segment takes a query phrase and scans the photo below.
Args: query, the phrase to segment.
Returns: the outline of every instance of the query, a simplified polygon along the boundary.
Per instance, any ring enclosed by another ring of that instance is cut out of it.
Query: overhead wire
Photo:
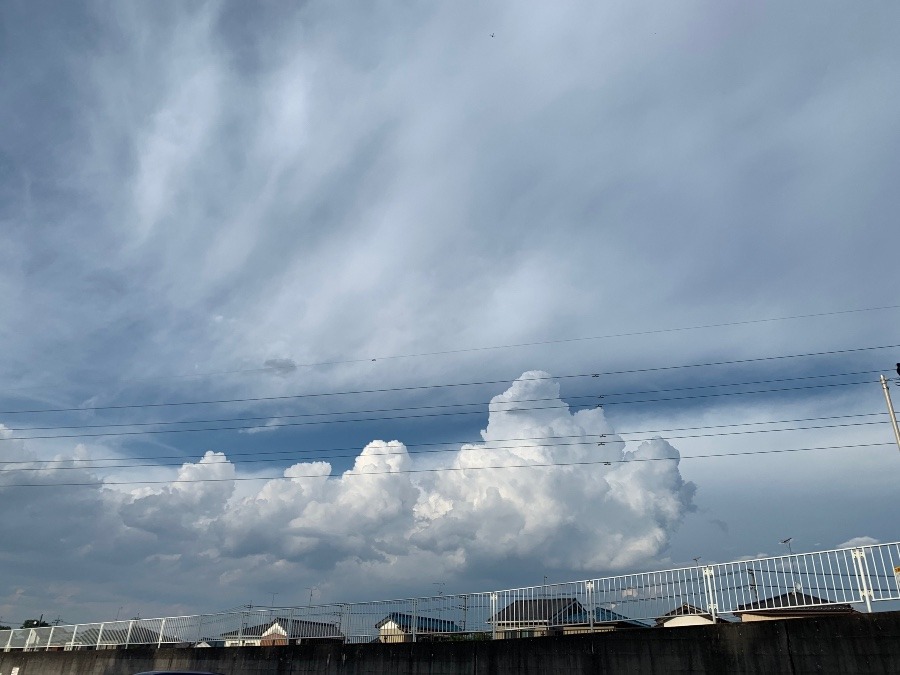
[[[665,441],[769,433],[816,430],[879,425],[884,423],[878,421],[770,429],[757,429],[699,434],[668,436]],[[27,466],[19,468],[0,468],[0,474],[27,471],[94,470],[103,470],[116,468],[169,467],[185,465],[186,461],[175,463],[155,462],[139,464],[110,464],[99,466]],[[488,452],[521,449],[523,445],[498,445],[494,442],[489,442],[482,445],[466,444],[459,448],[390,451],[377,453],[378,457],[389,456],[440,454],[468,451]],[[592,439],[566,443],[550,443],[528,444],[527,449],[551,449],[583,446],[587,444],[601,446],[622,442],[611,437],[618,434],[595,435]],[[302,462],[327,461],[338,459],[352,459],[359,456],[357,449],[351,449],[355,454],[321,454],[310,457],[300,458]],[[256,458],[242,460],[242,464],[285,462],[284,458]],[[195,465],[210,466],[220,464],[234,464],[226,456],[220,460],[206,461]],[[628,439],[632,442],[654,441],[657,437]],[[36,462],[4,462],[3,464],[32,464]],[[59,464],[59,461],[45,460],[44,464]],[[605,441],[596,441],[596,438],[605,438]],[[468,449],[465,445],[473,445]]]
[[[562,440],[575,438],[594,442],[598,439],[616,436],[628,436],[640,434],[655,434],[730,428],[816,421],[825,421],[877,416],[881,417],[888,416],[887,412],[876,412],[844,415],[839,415],[732,423],[728,424],[637,430],[623,430],[599,434],[580,434],[492,439],[491,443],[513,443]],[[325,454],[340,452],[359,451],[358,446],[324,448],[242,452],[228,452],[229,457],[269,455]],[[457,446],[484,442],[467,439],[454,439],[452,440],[411,443],[403,443],[406,448]],[[134,461],[176,459],[182,462],[190,458],[180,455],[131,456],[126,459]],[[105,458],[67,458],[67,462],[85,462],[122,461],[127,458],[118,456]],[[59,460],[0,460],[0,466],[12,464],[32,464],[36,462],[57,463]],[[799,427],[791,430],[803,430],[815,427]],[[521,447],[515,444],[509,448]]]
[[[900,304],[879,306],[794,315],[695,325],[691,326],[681,326],[590,336],[498,345],[493,345],[428,352],[361,357],[350,359],[337,359],[326,361],[303,363],[290,362],[292,369],[369,362],[425,357],[540,346],[629,337],[729,327],[852,314],[896,309],[900,309]],[[131,378],[122,381],[133,382],[159,381],[261,372],[279,372],[279,368],[273,365],[267,366],[250,368],[145,378]],[[28,389],[20,387],[16,390]]]
[[[7,435],[0,438],[0,442],[4,441],[73,438],[115,437],[183,433],[203,433],[213,431],[243,430],[261,428],[257,425],[240,425],[236,426],[195,428],[191,429],[152,429],[136,431],[18,436]],[[786,392],[870,384],[875,381],[866,381],[857,382],[831,383],[794,387],[786,387],[748,391],[724,392],[688,396],[621,401],[603,401],[592,407],[604,407],[608,405],[629,405],[704,399],[714,397]],[[316,420],[270,424],[263,427],[267,430],[285,427],[296,427],[317,425],[346,424],[365,422],[380,422],[468,415],[485,415],[485,410],[473,410],[404,415],[399,415],[362,418]],[[557,409],[560,406],[536,406],[525,408],[516,408],[506,412],[512,413]],[[331,413],[317,413],[312,416],[323,416]],[[593,396],[600,402],[601,395]]]
[[[626,396],[700,390],[717,388],[746,386],[827,378],[846,377],[880,373],[879,369],[786,378],[714,384],[625,392],[606,392],[602,394],[584,394],[565,397],[566,402],[584,399],[596,400],[611,396]],[[157,420],[145,422],[131,422],[18,427],[5,427],[5,431],[31,431],[77,429],[116,428],[186,424],[205,424],[270,420],[273,414],[260,416],[180,420]],[[288,419],[332,415],[368,414],[388,412],[399,412],[479,406],[555,401],[560,400],[559,396],[551,397],[524,399],[510,399],[497,402],[480,400],[469,402],[423,406],[408,406],[393,408],[296,413],[280,413],[275,416],[280,419]],[[529,410],[527,408],[515,410]]]
[[[644,457],[618,460],[596,460],[572,462],[556,462],[468,467],[445,467],[356,472],[346,471],[341,473],[339,477],[347,477],[471,471],[562,467],[623,464],[637,462],[674,461],[674,458],[664,457],[653,458]],[[331,479],[339,476],[315,474],[283,476],[239,476],[224,478],[206,478],[151,480],[33,483],[4,483],[1,488],[20,487],[100,487],[121,485],[185,484],[216,482],[235,482],[269,480],[291,480],[307,478]],[[794,453],[827,450],[865,448],[893,446],[893,443],[866,443],[843,445],[731,452],[681,456],[680,460],[703,459]]]
[[[18,414],[36,414],[66,412],[74,412],[201,405],[214,405],[236,403],[250,403],[319,397],[382,393],[497,384],[509,384],[509,379],[472,382],[448,383],[330,392],[319,392],[274,396],[188,401],[166,402],[96,406],[10,410],[0,411],[1,415]],[[788,359],[835,355],[877,350],[900,348],[900,344],[886,345],[760,357],[699,363],[606,371],[599,371],[570,375],[539,377],[531,378],[535,380],[555,380],[643,373],[695,368],[734,365]]]

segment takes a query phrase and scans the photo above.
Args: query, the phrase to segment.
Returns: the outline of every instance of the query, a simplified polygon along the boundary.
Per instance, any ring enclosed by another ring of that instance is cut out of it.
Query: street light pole
[[[884,394],[894,433],[896,442],[899,450],[900,450],[900,430],[892,403],[886,378],[881,374],[880,379],[883,388]],[[900,364],[898,364],[898,368],[900,368]],[[900,373],[900,369],[898,369],[898,373]]]

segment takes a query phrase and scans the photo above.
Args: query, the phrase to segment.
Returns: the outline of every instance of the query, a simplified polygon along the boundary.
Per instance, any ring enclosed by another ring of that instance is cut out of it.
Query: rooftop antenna
[[[755,600],[758,601],[758,590],[757,583],[755,575],[756,570],[748,566],[747,571],[750,581],[750,587],[753,594]]]
[[[788,537],[788,538],[781,540],[780,543],[787,546],[790,555],[793,556],[791,545],[792,537]],[[802,585],[799,581],[795,581],[793,585],[794,593],[796,595],[802,591]],[[789,562],[790,566],[790,574],[793,579],[794,571],[793,558],[791,557]],[[798,567],[798,575],[799,573],[799,565]]]

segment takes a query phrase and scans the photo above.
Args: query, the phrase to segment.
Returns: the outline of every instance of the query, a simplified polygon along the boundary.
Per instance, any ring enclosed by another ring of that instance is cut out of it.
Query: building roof
[[[337,625],[332,623],[310,621],[278,617],[265,623],[247,627],[242,630],[235,630],[222,633],[221,638],[235,638],[239,637],[246,638],[261,637],[268,631],[277,625],[286,633],[286,637],[291,638],[324,637],[344,637]]]
[[[712,617],[710,613],[689,603],[685,603],[666,613],[657,618],[655,622],[656,626],[660,626],[673,619],[684,616],[698,616],[712,621]],[[715,623],[726,623],[724,620],[717,617]]]
[[[441,633],[460,632],[459,628],[453,621],[423,616],[416,616],[415,623],[417,632],[428,632]],[[413,624],[413,616],[407,613],[393,612],[377,623],[375,627],[380,629],[388,623],[392,622],[405,632],[411,632]]]
[[[781,595],[752,602],[739,606],[734,610],[734,614],[749,612],[759,614],[764,613],[773,615],[807,613],[811,614],[834,613],[857,613],[851,605],[844,603],[838,603],[815,596],[796,591],[792,591]]]
[[[593,619],[595,623],[604,624],[613,624],[619,627],[627,627],[642,628],[649,627],[648,623],[628,617],[603,607],[596,607],[594,613]],[[590,612],[587,610],[574,614],[568,618],[567,623],[576,624],[588,624],[591,619]]]
[[[520,624],[525,623],[545,623],[549,625],[555,625],[572,622],[572,617],[582,614],[587,616],[586,610],[576,598],[540,598],[528,600],[519,600],[512,603],[489,619],[488,623]]]
[[[709,616],[709,612],[708,612],[688,603],[686,603],[666,613],[659,617],[660,619],[688,615],[704,615]]]

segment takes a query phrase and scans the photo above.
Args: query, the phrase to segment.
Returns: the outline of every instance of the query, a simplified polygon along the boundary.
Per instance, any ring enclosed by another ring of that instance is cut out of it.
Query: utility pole
[[[881,374],[880,379],[883,389],[886,402],[891,420],[896,442],[899,450],[900,450],[900,430],[892,403],[886,378]],[[900,374],[900,364],[898,364],[898,374]]]

